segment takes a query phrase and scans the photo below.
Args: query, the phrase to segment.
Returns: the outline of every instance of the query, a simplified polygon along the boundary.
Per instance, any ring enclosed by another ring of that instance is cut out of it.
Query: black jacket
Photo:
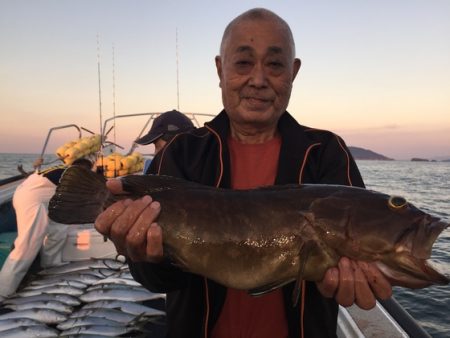
[[[329,131],[313,129],[300,125],[286,111],[280,119],[278,127],[282,140],[277,174],[275,184],[302,183],[313,183],[364,186],[361,176],[351,155],[342,139]],[[189,337],[195,338],[208,337],[218,317],[226,295],[226,288],[206,278],[180,271],[167,262],[162,264],[140,263],[130,263],[131,271],[135,279],[153,292],[167,292],[166,306],[168,323],[168,338]],[[189,133],[179,134],[156,156],[147,173],[154,173],[175,176],[208,185],[226,188],[230,188],[230,163],[227,139],[229,132],[229,120],[224,110],[217,117],[203,127]],[[292,306],[293,283],[286,285],[283,290],[290,337],[300,337],[302,326],[304,331],[304,337],[334,337],[336,332],[338,305],[333,299],[327,299],[321,296],[314,283],[306,282],[304,302],[304,314],[301,313],[301,301],[296,307]]]

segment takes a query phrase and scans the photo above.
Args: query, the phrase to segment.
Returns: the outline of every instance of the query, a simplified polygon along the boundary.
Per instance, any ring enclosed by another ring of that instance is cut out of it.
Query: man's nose
[[[263,64],[257,63],[256,63],[253,68],[250,75],[250,82],[249,80],[250,85],[252,85],[256,87],[262,87],[267,85],[267,76],[266,71]]]

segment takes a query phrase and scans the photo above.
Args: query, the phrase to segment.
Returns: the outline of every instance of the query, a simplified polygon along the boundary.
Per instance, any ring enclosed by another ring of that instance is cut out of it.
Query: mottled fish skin
[[[100,325],[117,326],[121,326],[125,325],[121,322],[116,321],[105,318],[99,317],[95,317],[87,315],[87,316],[80,317],[74,318],[70,318],[65,321],[58,324],[57,328],[62,331],[71,329],[71,328],[79,326],[94,325]]]
[[[104,284],[98,284],[89,286],[86,290],[87,291],[100,290],[120,290],[135,291],[139,291],[148,292],[147,288],[146,290],[142,285],[131,285],[116,283],[106,283]]]
[[[50,283],[37,285],[32,284],[28,285],[22,289],[23,291],[36,290],[44,289],[48,287],[57,286],[63,286],[74,287],[80,289],[85,289],[88,285],[80,281],[74,280],[61,280],[59,281],[55,281]]]
[[[111,276],[111,277],[106,278],[93,283],[93,285],[110,284],[121,284],[131,286],[142,286],[141,284],[134,280],[129,279],[125,278],[115,277]]]
[[[102,269],[119,270],[124,267],[125,262],[112,259],[93,259],[89,260],[76,262],[71,262],[70,264],[66,264],[42,270],[37,274],[44,275],[51,275],[64,274],[72,272],[81,271],[88,269]]]
[[[93,302],[99,300],[114,300],[133,301],[137,302],[155,299],[158,295],[144,289],[137,290],[128,288],[129,289],[104,289],[92,290],[85,293],[79,297],[82,301],[86,303]]]
[[[74,273],[55,275],[49,275],[42,278],[31,281],[29,285],[47,285],[45,286],[52,285],[56,285],[62,282],[72,282],[70,281],[80,282],[86,285],[91,285],[102,279],[99,277],[92,274],[86,273],[80,273],[76,272]]]
[[[132,322],[137,316],[114,309],[81,309],[69,315],[69,318],[79,318],[87,316],[105,318],[118,322],[125,324]]]
[[[1,336],[1,332],[6,330],[23,326],[30,326],[37,325],[41,326],[43,324],[42,323],[36,320],[31,319],[27,318],[10,318],[8,319],[4,319],[0,320],[0,338]]]
[[[129,301],[107,300],[100,300],[94,302],[88,303],[81,308],[84,309],[107,308],[117,309],[130,314],[138,316],[138,315],[149,316],[164,316],[165,312],[137,303]]]
[[[16,295],[20,296],[21,297],[27,297],[39,295],[44,293],[51,294],[63,294],[75,296],[79,296],[83,294],[85,290],[70,286],[61,286],[55,285],[57,286],[49,286],[35,290],[23,290],[16,293]]]
[[[110,276],[111,277],[116,277],[124,279],[134,280],[129,269],[125,269]]]
[[[38,301],[50,301],[55,300],[71,306],[77,306],[81,304],[81,301],[76,297],[70,295],[62,294],[40,294],[35,296],[23,297],[17,296],[5,299],[3,304],[21,304]]]
[[[46,324],[56,324],[63,321],[67,318],[65,314],[49,309],[25,309],[27,310],[15,311],[0,315],[0,320],[4,319],[19,318],[27,318],[36,320]]]
[[[58,301],[36,301],[32,302],[29,302],[21,304],[12,304],[6,305],[3,307],[18,311],[29,309],[51,309],[57,311],[61,313],[69,314],[73,312],[73,307],[71,306]]]
[[[41,338],[50,338],[59,336],[59,331],[53,328],[41,324],[41,325],[26,326],[22,326],[10,329],[0,332],[1,338],[32,338],[36,337]]]
[[[449,279],[428,265],[425,261],[430,257],[432,245],[438,236],[449,224],[420,210],[402,198],[354,187],[330,185],[297,185],[275,186],[249,190],[218,189],[166,176],[143,175],[130,175],[122,179],[124,188],[130,193],[126,198],[136,198],[149,194],[163,206],[158,222],[163,231],[165,255],[182,269],[211,279],[225,286],[249,291],[253,294],[263,293],[300,278],[312,281],[321,281],[326,270],[335,266],[342,256],[379,264],[385,274],[394,284],[414,288],[424,287],[433,284],[448,284]],[[65,171],[57,190],[49,205],[49,217],[60,223],[93,223],[98,214],[117,199],[108,191],[103,177],[79,167],[71,167]]]
[[[79,333],[78,334],[71,335],[73,334],[60,334],[59,338],[60,337],[69,338],[107,338],[112,337],[108,335],[98,334]]]
[[[75,335],[84,334],[109,336],[119,336],[133,331],[135,329],[130,327],[122,326],[123,327],[117,326],[95,325],[87,325],[85,326],[78,326],[68,330],[61,332],[62,337],[69,335]]]

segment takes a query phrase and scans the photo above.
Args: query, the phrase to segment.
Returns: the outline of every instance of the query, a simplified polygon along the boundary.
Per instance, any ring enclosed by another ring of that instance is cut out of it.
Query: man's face
[[[292,83],[300,67],[300,60],[294,58],[293,48],[287,35],[276,22],[264,20],[257,21],[244,21],[234,26],[232,30],[224,42],[221,56],[216,57],[216,65],[219,77],[224,107],[232,122],[237,124],[264,128],[276,124],[280,116],[286,109],[289,101],[292,88]]]
[[[166,145],[167,141],[166,141],[161,138],[157,139],[154,143],[155,149],[155,155]]]

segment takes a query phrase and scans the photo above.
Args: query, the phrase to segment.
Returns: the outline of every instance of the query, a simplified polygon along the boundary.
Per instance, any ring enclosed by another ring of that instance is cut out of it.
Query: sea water
[[[420,162],[398,161],[356,161],[368,189],[374,190],[390,194],[402,196],[421,209],[450,222],[450,162]],[[398,287],[394,287],[394,297],[420,324],[431,336],[441,338],[450,337],[450,285],[446,286],[433,286],[417,290],[412,290]],[[17,165],[21,164],[26,171],[31,171],[33,162],[39,155],[33,154],[0,154],[0,179],[20,174],[17,170]],[[450,276],[450,229],[446,229],[437,240],[433,248],[432,257],[434,264],[438,265],[440,269]],[[55,156],[44,155],[45,163],[50,163],[55,160]]]
[[[26,154],[4,153],[0,153],[0,180],[3,179],[21,174],[18,170],[18,166],[22,166],[23,170],[27,172],[34,172],[33,162],[41,156],[38,154]],[[43,157],[44,160],[42,168],[48,167],[54,165],[59,165],[64,163],[56,159],[56,155],[45,154]]]
[[[421,162],[399,161],[358,161],[357,163],[367,188],[389,194],[402,196],[419,208],[450,223],[450,162]],[[422,289],[414,290],[398,287],[394,287],[394,297],[421,325],[432,337],[450,337],[450,285],[445,286],[433,286]],[[439,237],[433,247],[432,261],[440,270],[450,277],[450,230],[448,227]]]

